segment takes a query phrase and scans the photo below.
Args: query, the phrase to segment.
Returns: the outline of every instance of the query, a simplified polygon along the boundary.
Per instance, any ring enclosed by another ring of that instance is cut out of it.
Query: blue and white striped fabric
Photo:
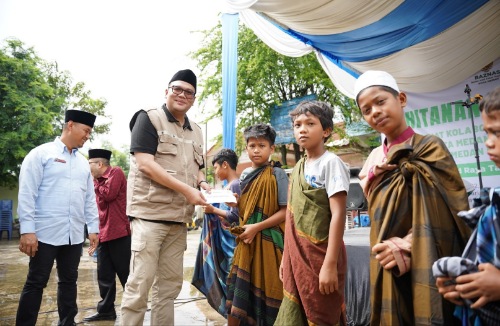
[[[256,33],[266,44],[280,53],[290,56],[301,56],[314,50],[323,67],[338,89],[353,98],[354,82],[358,75],[368,70],[386,70],[395,77],[401,89],[407,92],[418,93],[436,92],[456,85],[500,57],[500,1],[496,0],[381,0],[377,1],[328,0],[224,0],[223,12],[239,13],[242,21]]]

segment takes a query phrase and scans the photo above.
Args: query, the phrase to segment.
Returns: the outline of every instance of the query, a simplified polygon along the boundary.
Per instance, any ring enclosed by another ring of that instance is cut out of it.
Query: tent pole
[[[235,150],[235,142],[236,134],[235,130],[236,120],[236,108],[237,86],[237,62],[238,30],[238,22],[239,18],[238,14],[232,14],[224,13],[222,16],[222,30],[223,34],[222,47],[222,102],[223,106],[222,111],[223,124],[222,128],[223,134],[223,147]]]

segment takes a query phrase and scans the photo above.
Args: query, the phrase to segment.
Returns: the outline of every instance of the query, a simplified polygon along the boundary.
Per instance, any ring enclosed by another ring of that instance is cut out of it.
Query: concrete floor
[[[200,235],[200,230],[188,232],[188,243],[184,258],[184,281],[181,293],[176,301],[175,310],[175,324],[180,326],[203,325],[221,326],[226,324],[226,320],[210,307],[203,295],[190,284],[193,273]],[[18,239],[6,240],[5,233],[0,243],[0,326],[14,326],[19,297],[27,275],[29,258],[18,250]],[[118,316],[116,322],[104,321],[89,323],[82,322],[83,318],[95,313],[95,306],[100,299],[97,281],[96,265],[88,255],[84,255],[80,263],[78,283],[78,296],[77,300],[79,311],[75,319],[77,324],[86,325],[100,325],[104,326],[115,325],[121,325],[119,305],[121,301],[122,293],[121,285],[117,278],[117,299],[115,303]],[[57,312],[56,291],[57,287],[56,272],[54,267],[49,283],[45,289],[41,308],[39,314],[37,325],[57,325],[58,317]],[[150,310],[146,314],[144,325],[150,325]],[[84,249],[85,253],[88,243]]]

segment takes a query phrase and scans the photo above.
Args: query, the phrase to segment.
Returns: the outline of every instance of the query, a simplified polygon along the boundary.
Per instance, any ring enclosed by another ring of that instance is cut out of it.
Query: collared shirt
[[[388,145],[387,144],[387,139],[385,139],[382,145],[384,156],[382,163],[386,162],[387,154],[391,147],[395,145],[400,144],[407,141],[412,138],[415,134],[414,130],[410,127],[408,127],[403,133],[397,137]],[[370,167],[368,174],[368,180],[370,181],[374,179],[375,177],[374,165]]]
[[[392,146],[405,142],[411,138],[415,134],[414,130],[410,127],[409,127],[397,137],[388,145],[387,144],[387,139],[384,140],[383,144],[383,148],[385,156],[387,156],[387,154]]]
[[[168,121],[171,122],[179,122],[172,114],[168,109],[166,106],[166,104],[164,104],[163,103],[162,108],[165,112],[167,116]],[[189,119],[187,115],[186,116],[185,114],[184,119],[183,129],[188,129],[192,131],[193,130],[190,123]]]
[[[22,163],[19,180],[18,213],[20,224],[20,234],[35,233],[39,241],[48,244],[57,246],[71,244],[78,244],[84,242],[84,225],[87,224],[89,233],[98,233],[98,215],[95,194],[93,190],[93,181],[87,159],[75,149],[70,152],[58,136],[53,142],[43,144],[31,150]]]
[[[109,166],[101,177],[94,181],[94,186],[99,214],[99,241],[104,242],[120,238],[125,236],[130,235],[130,226],[128,218],[126,214],[126,200],[127,182],[124,173],[120,167],[113,167]]]

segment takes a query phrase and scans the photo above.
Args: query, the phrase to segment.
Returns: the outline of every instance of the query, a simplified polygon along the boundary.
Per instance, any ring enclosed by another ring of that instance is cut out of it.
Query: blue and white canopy
[[[223,5],[223,82],[223,145],[234,149],[236,100],[236,52],[238,16],[256,35],[277,52],[289,56],[301,56],[313,52],[336,87],[347,96],[354,97],[354,84],[357,77],[366,70],[384,70],[394,75],[400,89],[409,95],[405,113],[406,122],[416,131],[424,134],[433,133],[444,139],[454,158],[463,178],[473,183],[477,196],[481,181],[477,185],[478,173],[482,170],[485,186],[497,186],[500,173],[488,157],[484,145],[485,134],[482,129],[478,110],[467,112],[461,104],[450,104],[465,98],[463,85],[470,85],[476,93],[485,94],[500,84],[500,0],[278,0],[219,0]],[[478,151],[472,146],[476,140],[480,142]]]
[[[242,21],[249,27],[269,46],[280,53],[289,56],[301,56],[314,51],[320,63],[338,89],[353,98],[354,81],[360,73],[369,70],[386,70],[394,76],[402,90],[413,93],[428,93],[446,89],[459,83],[500,57],[500,1],[496,0],[345,0],[222,0],[225,13],[238,13]]]

